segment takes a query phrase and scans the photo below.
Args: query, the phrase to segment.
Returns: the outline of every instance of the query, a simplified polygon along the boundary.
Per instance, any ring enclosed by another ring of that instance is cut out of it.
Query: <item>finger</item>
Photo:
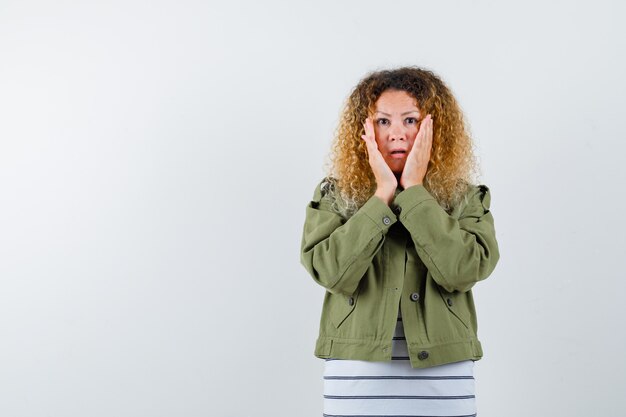
[[[365,135],[369,138],[369,127],[368,118],[366,118],[363,123],[364,131]]]
[[[368,128],[368,137],[374,148],[374,149],[378,150],[378,145],[376,141],[375,132],[372,120],[368,116],[367,120]]]
[[[429,122],[429,125],[427,137],[424,145],[423,156],[424,163],[427,164],[430,158],[430,154],[432,149],[433,134],[432,133],[432,126]]]
[[[372,138],[371,126],[371,122],[369,116],[365,121],[365,126],[366,133],[368,137],[368,138]]]
[[[432,144],[433,136],[433,130],[434,132],[433,123],[434,123],[432,117],[433,116],[430,116],[429,131],[428,140],[429,138],[429,145]]]
[[[364,124],[365,133],[364,134],[369,142],[371,142],[374,138],[372,134],[371,135],[371,130],[369,126],[367,119],[366,122]]]
[[[423,137],[425,134],[427,128],[428,122],[428,114],[422,121],[420,124],[418,132],[418,136]]]
[[[423,132],[420,128],[419,142],[417,146],[418,148],[419,158],[423,158],[426,151],[429,145],[430,135],[429,125],[429,121],[425,119],[425,123],[423,125]]]
[[[368,137],[365,134],[361,136],[361,137],[365,143],[368,150],[371,154],[371,143]]]
[[[365,141],[369,156],[373,157],[377,148],[372,140],[368,135],[365,134],[360,137]]]
[[[421,127],[423,126],[424,130],[423,135],[425,140],[426,139],[427,141],[432,125],[432,120],[430,114],[425,117],[424,122]]]
[[[419,130],[414,143],[414,146],[419,147],[420,147],[421,143],[424,141],[425,131],[426,128],[424,123],[423,122],[420,126]]]
[[[366,141],[369,141],[369,129],[367,125],[367,121],[366,119],[363,123],[364,133],[365,138],[366,136]]]
[[[362,135],[361,137],[365,143],[367,155],[370,162],[371,164],[372,159],[374,156],[374,152],[373,152],[370,140],[368,139],[366,135]]]
[[[374,123],[370,117],[369,117],[366,119],[367,123],[367,131],[372,139],[376,140],[376,133],[374,130]]]

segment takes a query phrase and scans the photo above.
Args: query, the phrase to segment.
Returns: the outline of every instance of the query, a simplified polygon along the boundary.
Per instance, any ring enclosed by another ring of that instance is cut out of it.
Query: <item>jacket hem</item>
[[[446,342],[425,344],[409,343],[408,348],[411,368],[425,368],[468,359],[476,361],[481,359],[483,355],[481,343],[475,336],[465,339]],[[347,339],[321,336],[317,339],[314,353],[316,357],[323,359],[329,358],[340,359],[374,361],[392,361],[391,351],[392,347],[391,342],[356,339]]]

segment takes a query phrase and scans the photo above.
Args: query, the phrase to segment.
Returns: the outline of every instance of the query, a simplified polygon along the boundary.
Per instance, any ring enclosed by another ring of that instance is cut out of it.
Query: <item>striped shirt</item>
[[[468,360],[444,364],[427,368],[411,368],[401,314],[400,309],[392,344],[392,361],[372,361],[333,359],[325,359],[324,368],[324,417],[434,417],[473,417],[477,415],[475,398],[474,361]]]

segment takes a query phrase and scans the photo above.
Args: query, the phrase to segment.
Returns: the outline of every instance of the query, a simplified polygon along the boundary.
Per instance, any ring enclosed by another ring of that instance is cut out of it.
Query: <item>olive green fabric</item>
[[[486,279],[493,271],[499,259],[499,252],[490,205],[490,189],[485,185],[472,185],[464,200],[448,215],[423,185],[415,185],[403,190],[397,189],[390,207],[374,195],[347,220],[331,209],[331,197],[327,190],[333,184],[325,178],[316,185],[312,200],[307,204],[301,243],[301,262],[315,282],[325,288],[319,331],[314,353],[315,357],[384,361],[391,360],[391,346],[400,307],[412,368],[423,368],[467,359],[478,360],[484,355],[477,334],[477,321],[472,289],[477,282]]]

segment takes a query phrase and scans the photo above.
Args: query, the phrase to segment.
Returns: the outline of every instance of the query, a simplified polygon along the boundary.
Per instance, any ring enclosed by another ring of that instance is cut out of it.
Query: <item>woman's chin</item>
[[[397,163],[391,163],[393,164],[388,164],[391,170],[396,176],[401,175],[402,171],[403,173],[404,165],[406,164],[402,163],[403,164]]]

